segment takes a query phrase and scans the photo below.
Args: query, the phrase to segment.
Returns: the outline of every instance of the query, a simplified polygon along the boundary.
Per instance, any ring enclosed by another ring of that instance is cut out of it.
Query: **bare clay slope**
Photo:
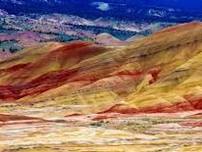
[[[154,34],[150,36],[139,40],[117,49],[102,47],[91,43],[81,42],[76,42],[65,45],[56,49],[48,48],[39,51],[40,55],[34,56],[28,50],[23,58],[23,54],[7,60],[0,63],[0,99],[4,102],[39,102],[53,100],[58,103],[73,104],[84,104],[97,105],[98,109],[93,109],[93,111],[98,111],[102,110],[106,112],[132,113],[143,112],[173,112],[181,110],[190,110],[201,109],[201,69],[202,35],[202,24],[195,22],[169,28]],[[112,108],[108,109],[109,106],[113,106]]]

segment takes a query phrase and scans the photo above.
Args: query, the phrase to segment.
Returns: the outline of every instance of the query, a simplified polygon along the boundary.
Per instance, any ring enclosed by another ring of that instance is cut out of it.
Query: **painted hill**
[[[156,33],[150,36],[136,41],[120,48],[105,47],[91,43],[83,42],[74,42],[66,44],[52,43],[44,44],[40,46],[27,49],[6,60],[0,62],[0,99],[2,103],[14,102],[21,103],[46,103],[50,102],[59,105],[89,105],[92,107],[81,113],[118,113],[125,114],[163,112],[173,112],[202,109],[202,97],[201,90],[202,80],[201,76],[202,66],[202,23],[192,22],[194,23],[184,24],[166,29]]]
[[[122,41],[115,37],[114,37],[111,35],[107,33],[100,33],[102,34],[98,34],[95,39],[96,42],[100,44],[102,44],[108,46],[121,46],[125,44],[126,46],[126,42]]]

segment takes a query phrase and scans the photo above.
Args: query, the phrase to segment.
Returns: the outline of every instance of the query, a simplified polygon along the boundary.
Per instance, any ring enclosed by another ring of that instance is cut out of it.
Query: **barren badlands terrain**
[[[67,43],[51,42],[43,43],[27,48],[8,57],[0,61],[0,150],[3,152],[68,152],[148,152],[202,152],[202,61],[202,24],[199,22],[193,22],[188,24],[183,24],[167,28],[144,38],[139,39],[120,46],[105,46],[91,42],[81,41],[75,41]]]

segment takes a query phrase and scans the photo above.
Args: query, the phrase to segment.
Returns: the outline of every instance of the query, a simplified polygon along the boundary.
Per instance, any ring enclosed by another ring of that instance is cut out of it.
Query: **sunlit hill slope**
[[[93,105],[97,107],[87,112],[113,113],[112,112],[127,114],[145,112],[143,113],[164,112],[175,112],[202,109],[202,24],[194,21],[193,23],[185,24],[165,29],[148,37],[140,39],[125,46],[119,47],[105,47],[95,44],[87,42],[74,42],[66,44],[53,43],[43,44],[39,46],[26,49],[7,59],[0,62],[0,102],[5,103],[36,103],[53,101],[58,104]]]

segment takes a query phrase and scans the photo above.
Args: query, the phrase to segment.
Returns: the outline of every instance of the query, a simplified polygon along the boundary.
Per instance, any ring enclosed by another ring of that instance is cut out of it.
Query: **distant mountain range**
[[[75,15],[86,18],[97,18],[101,17],[110,18],[114,18],[122,20],[134,20],[138,22],[148,21],[150,22],[155,21],[178,22],[185,22],[195,20],[202,20],[202,0],[193,1],[189,0],[104,0],[100,1],[94,0],[0,0],[0,9],[4,9],[10,13],[16,14],[37,13],[61,13]]]
[[[127,41],[127,39],[133,40],[139,37],[143,37],[155,32],[163,28],[168,26],[175,25],[175,23],[167,23],[162,22],[152,23],[148,24],[147,22],[143,23],[137,23],[133,21],[115,20],[101,18],[93,20],[80,17],[72,15],[56,14],[37,14],[14,15],[0,9],[0,51],[7,52],[15,52],[24,48],[25,47],[43,42],[54,41],[60,42],[64,42],[76,40],[80,40],[93,41],[97,43],[100,43],[109,45],[122,44],[121,40],[122,41]],[[117,41],[115,40],[120,39]]]

